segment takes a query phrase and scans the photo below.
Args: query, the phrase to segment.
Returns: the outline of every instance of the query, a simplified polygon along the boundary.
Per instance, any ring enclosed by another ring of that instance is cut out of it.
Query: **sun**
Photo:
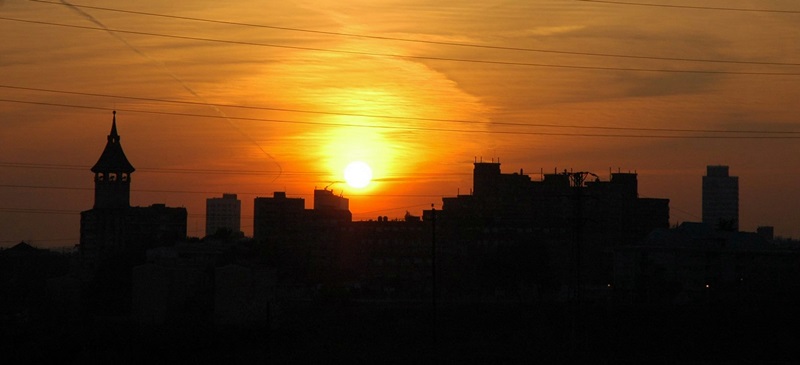
[[[371,182],[372,176],[372,171],[369,165],[362,161],[354,161],[347,165],[344,171],[344,177],[347,184],[354,188],[364,188]]]

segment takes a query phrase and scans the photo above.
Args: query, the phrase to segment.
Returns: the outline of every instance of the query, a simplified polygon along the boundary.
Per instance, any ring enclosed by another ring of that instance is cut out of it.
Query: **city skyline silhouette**
[[[302,198],[290,198],[283,192],[254,199],[253,238],[238,233],[239,219],[230,220],[202,238],[187,237],[187,210],[162,204],[131,206],[130,199],[136,169],[123,151],[115,111],[104,150],[93,167],[95,196],[93,208],[81,212],[81,239],[76,252],[54,253],[22,242],[0,252],[1,335],[20,350],[12,359],[47,359],[56,354],[50,345],[33,357],[27,353],[40,341],[20,339],[24,332],[90,339],[71,343],[65,358],[98,357],[146,361],[156,333],[177,334],[168,356],[228,357],[226,346],[248,351],[239,360],[271,359],[316,361],[330,356],[378,361],[465,359],[584,361],[597,358],[607,361],[660,358],[666,361],[739,358],[784,359],[790,340],[765,343],[763,326],[775,328],[793,323],[793,317],[764,315],[774,309],[778,314],[800,302],[799,241],[774,240],[771,228],[752,233],[735,231],[735,220],[720,219],[718,226],[698,222],[669,227],[669,199],[639,197],[637,173],[612,172],[609,181],[587,171],[552,171],[536,182],[522,171],[504,174],[499,161],[474,160],[471,193],[443,198],[441,209],[424,210],[421,217],[406,213],[403,219],[352,220],[348,198],[325,188],[315,190],[310,210]],[[704,186],[704,202],[715,216],[730,204],[729,183],[714,181]],[[218,213],[240,215],[240,203],[234,194],[206,201]],[[723,332],[754,344],[735,350],[721,338],[698,339]],[[216,340],[220,333],[257,338],[261,345],[245,340],[229,346]],[[662,341],[631,344],[631,333],[660,333]],[[684,354],[656,349],[663,345],[679,345],[691,339]],[[726,166],[708,166],[709,177],[728,178]],[[328,350],[298,355],[319,342]],[[95,337],[97,331],[110,331],[117,340]],[[695,322],[700,318],[715,323],[704,328]],[[725,353],[708,352],[708,346],[720,347]],[[370,317],[370,322],[355,325],[351,322]],[[104,342],[105,352],[93,347]],[[498,338],[481,338],[491,332]]]
[[[0,1],[0,55],[0,352],[5,362],[136,363],[190,362],[363,363],[793,363],[799,360],[796,309],[800,302],[800,188],[800,120],[800,49],[797,4],[783,0],[741,0],[703,4],[578,0],[443,1],[153,2],[89,4],[74,0]]]
[[[120,137],[117,131],[116,111],[113,111],[112,125],[110,134],[108,136],[108,144],[102,153],[100,158],[91,170],[98,176],[104,176],[105,179],[116,180],[126,185],[122,191],[117,188],[110,189],[112,196],[116,190],[122,192],[122,197],[114,198],[103,198],[110,193],[105,193],[103,189],[99,189],[95,186],[95,207],[106,205],[122,204],[126,206],[130,206],[130,175],[135,170],[126,157],[119,144]],[[709,220],[705,218],[695,217],[694,221],[701,221],[705,222],[711,226],[715,227],[722,223],[731,224],[736,223],[733,229],[738,230],[738,217],[739,201],[738,182],[736,182],[736,189],[726,193],[726,199],[730,200],[730,193],[734,194],[732,203],[724,203],[728,206],[733,203],[733,208],[726,209],[736,209],[736,216],[729,221],[713,223]],[[737,176],[729,178],[727,177],[729,166],[717,165],[707,165],[708,172],[703,177],[703,205],[706,206],[708,204],[705,199],[706,191],[706,179],[713,175],[720,176],[718,170],[724,169],[724,179],[732,179],[733,181],[739,181]],[[552,173],[546,173],[543,169],[538,173],[523,173],[524,170],[520,169],[519,175],[526,176],[526,179],[531,180],[538,176],[540,181],[544,181],[548,175],[560,174],[569,175],[573,173],[572,169],[566,169],[560,172],[555,168]],[[201,238],[209,235],[214,232],[207,231],[209,222],[207,214],[209,206],[205,206],[207,207],[201,212],[205,214],[194,214],[195,217],[201,217],[205,220],[203,227],[199,229],[197,221],[193,230],[196,235],[193,237]],[[242,215],[240,201],[238,210],[237,219],[243,219],[251,221],[251,224],[245,224],[244,227],[254,227],[252,221],[255,217],[247,214]],[[333,181],[322,189],[327,191],[330,186],[337,184],[351,184],[345,181]],[[623,173],[621,169],[615,172],[609,168],[608,179],[613,179],[614,175]],[[589,172],[581,172],[581,174],[589,175],[600,182],[600,177],[596,174]],[[366,186],[351,187],[358,191],[363,187],[377,183],[367,180]],[[492,165],[500,166],[500,159],[490,159]],[[59,247],[62,249],[68,249],[72,244],[67,243],[67,245],[59,246],[53,245],[53,247]],[[766,224],[755,228],[770,227],[774,236],[774,227],[770,225]],[[103,170],[114,171],[110,177],[108,171],[104,174],[97,174],[99,171]],[[252,237],[253,230],[242,230],[242,234],[246,233]],[[259,194],[245,193],[245,195],[255,195],[256,201],[260,195],[268,195],[266,194]],[[364,216],[361,220],[373,220],[374,216]],[[293,194],[296,198],[302,198],[308,194]],[[172,193],[190,193],[187,191],[173,190]],[[483,163],[483,158],[475,157],[474,161]],[[671,219],[672,225],[677,225],[682,222]],[[475,186],[469,188],[469,195],[474,194],[473,190]],[[445,201],[450,197],[446,196],[441,196],[442,201]],[[62,239],[54,241],[68,242],[70,239]],[[38,240],[23,239],[23,241],[34,242]],[[232,193],[221,193],[224,198]],[[340,195],[344,195],[344,189],[338,191]],[[716,195],[710,195],[710,199],[716,199]],[[116,168],[111,168],[110,165],[120,165]],[[206,200],[214,200],[210,195]],[[46,248],[52,245],[39,245]],[[392,217],[392,219],[400,219],[403,217]],[[205,228],[205,235],[200,231]],[[359,197],[358,192],[352,196]],[[99,177],[95,177],[96,185]],[[715,186],[721,183],[711,183]],[[460,195],[460,188],[456,195]],[[406,207],[406,214],[408,214],[408,207]],[[379,215],[376,217],[380,218],[384,215]],[[181,170],[175,170],[177,174]],[[287,194],[284,190],[281,194]],[[238,228],[233,232],[239,232]],[[7,241],[7,243],[11,243],[15,241]],[[204,193],[202,192],[190,192],[193,193]],[[368,165],[364,164],[368,170]],[[332,194],[335,189],[331,189]],[[235,198],[237,194],[232,194]],[[757,229],[752,229],[753,233]],[[355,161],[362,164],[361,161]],[[708,213],[711,214],[719,214],[717,213]],[[728,190],[730,190],[730,188],[724,188]],[[114,202],[116,198],[118,202]],[[433,206],[437,206],[434,202]],[[686,220],[690,222],[694,220]],[[638,197],[638,192],[635,193]],[[379,213],[382,211],[375,211]],[[634,175],[638,175],[636,172]],[[377,180],[380,181],[379,177]],[[11,246],[7,244],[6,246]]]

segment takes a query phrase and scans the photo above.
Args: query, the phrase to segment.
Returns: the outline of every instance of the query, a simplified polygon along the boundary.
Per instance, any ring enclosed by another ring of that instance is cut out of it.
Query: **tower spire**
[[[120,143],[120,137],[117,131],[116,124],[116,113],[114,110],[113,115],[111,131],[107,138],[107,143],[100,157],[91,170],[95,175],[95,208],[110,208],[129,207],[130,185],[130,176],[135,170],[126,157]]]
[[[112,118],[112,124],[111,131],[108,137],[109,142],[112,143],[118,143],[120,138],[120,137],[117,131],[116,122],[116,112],[115,109],[112,113],[113,117]]]

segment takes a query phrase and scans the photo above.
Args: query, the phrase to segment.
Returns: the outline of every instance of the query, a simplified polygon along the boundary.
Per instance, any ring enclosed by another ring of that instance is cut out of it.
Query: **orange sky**
[[[640,196],[671,198],[671,222],[700,221],[701,178],[708,164],[726,164],[740,180],[740,226],[745,231],[772,224],[778,235],[800,237],[800,214],[794,210],[800,199],[800,105],[800,9],[794,0],[703,1],[703,7],[790,10],[796,13],[678,8],[558,0],[322,1],[136,1],[63,1],[0,1],[0,118],[0,247],[26,239],[43,248],[78,243],[79,211],[92,208],[92,166],[101,153],[115,108],[122,144],[134,167],[132,205],[164,203],[189,209],[189,235],[203,235],[205,198],[236,192],[243,203],[243,230],[252,233],[252,198],[278,191],[305,198],[310,208],[312,189],[327,187],[350,198],[354,219],[418,214],[433,203],[440,207],[441,197],[470,192],[473,159],[500,158],[504,172],[572,169],[592,171],[607,179],[609,169],[639,172]],[[371,164],[376,181],[360,191],[342,183],[344,166],[354,159]],[[697,5],[693,2],[652,0],[647,3]]]

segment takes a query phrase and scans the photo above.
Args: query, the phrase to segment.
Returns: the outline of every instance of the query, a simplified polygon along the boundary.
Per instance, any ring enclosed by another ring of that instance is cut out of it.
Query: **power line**
[[[314,30],[300,28],[275,26],[201,18],[172,15],[95,6],[72,4],[73,7],[122,13],[200,22],[277,30],[349,37],[382,40],[463,47],[511,51],[557,54],[598,57],[640,59],[670,61],[740,64],[786,66],[800,66],[800,63],[749,61],[710,59],[703,59],[679,57],[664,57],[607,53],[599,53],[544,49],[502,46],[468,43],[425,40],[407,38],[327,31]],[[28,0],[39,3],[57,5],[64,5],[63,3],[39,0]]]
[[[23,208],[0,208],[0,212],[11,213],[39,214],[46,214],[69,215],[77,215],[82,213],[81,211],[73,210],[47,209]],[[187,217],[196,218],[205,217],[205,214],[188,214],[187,212]],[[248,216],[245,215],[240,218],[253,218],[253,216]],[[134,208],[149,208],[147,207],[131,207]]]
[[[68,215],[78,215],[82,213],[81,211],[73,210],[42,209],[25,208],[0,208],[0,212],[5,213],[43,214]],[[363,215],[395,210],[406,209],[423,206],[428,206],[429,202],[424,204],[420,204],[408,206],[389,208],[379,210],[363,212],[350,213],[356,215]],[[206,214],[192,213],[187,213],[187,218],[202,218],[206,217]],[[254,215],[240,215],[240,218],[245,219],[254,219]],[[149,208],[147,207],[131,207],[134,208]]]
[[[82,211],[72,210],[44,209],[25,208],[0,208],[0,212],[11,213],[45,214],[60,214],[73,215],[80,214]],[[353,215],[363,215],[389,211],[414,208],[422,206],[428,206],[429,202],[428,203],[420,204],[405,206],[388,208],[377,210],[361,212],[354,212]],[[206,214],[190,213],[186,217],[193,218],[201,218],[206,217]],[[250,215],[240,215],[240,218],[250,219],[254,219],[254,216]],[[439,195],[433,195],[432,197],[443,197]]]
[[[277,171],[232,170],[191,169],[164,168],[140,167],[136,170],[142,172],[163,173],[186,174],[226,174],[249,175],[271,175],[277,173]],[[37,168],[88,171],[92,166],[60,164],[46,164],[28,163],[6,162],[0,162],[0,167],[25,168]],[[318,173],[312,172],[291,172],[288,174],[297,175],[312,175]]]
[[[489,123],[474,120],[432,118],[395,116],[373,114],[345,113],[281,108],[258,106],[249,106],[229,104],[220,104],[153,98],[70,91],[27,87],[0,84],[0,88],[74,95],[110,98],[189,105],[237,108],[246,109],[316,114],[321,115],[346,116],[389,119],[427,121],[485,125],[490,124],[495,125],[529,127],[566,128],[608,130],[616,130],[666,132],[716,133],[800,134],[799,131],[735,130],[687,129],[664,128],[622,127],[545,124],[539,123],[520,123],[493,121]],[[0,99],[2,101],[24,103],[29,102]],[[90,109],[109,110],[104,108],[86,107]]]
[[[42,209],[20,208],[0,208],[0,212],[15,213],[43,214],[54,214],[71,215],[80,214],[80,211],[67,210],[51,209]]]
[[[377,57],[383,57],[405,59],[414,59],[434,61],[461,62],[466,63],[499,65],[570,69],[582,70],[640,72],[706,74],[737,75],[786,76],[800,76],[798,72],[768,72],[746,71],[702,70],[639,68],[573,65],[538,63],[503,61],[470,59],[458,58],[408,55],[323,48],[283,45],[243,41],[227,40],[220,39],[166,34],[138,31],[108,29],[97,27],[74,25],[50,22],[1,17],[2,20],[33,24],[54,26],[126,34],[140,35],[165,38],[251,46],[266,47],[310,51]]]
[[[52,186],[17,184],[0,184],[0,188],[40,189],[57,190],[67,190],[90,191],[94,191],[96,188],[84,187]],[[157,193],[167,193],[172,194],[176,193],[183,194],[192,194],[217,195],[225,193],[230,193],[230,191],[202,191],[180,190],[139,189],[131,189],[132,192]],[[347,197],[404,197],[408,198],[421,197],[443,197],[443,194],[348,194]],[[260,192],[236,192],[237,195],[258,196],[266,197],[270,193]],[[310,196],[313,194],[292,194],[292,196]]]
[[[76,242],[80,240],[79,238],[54,238],[50,239],[34,239],[12,240],[0,240],[0,244],[11,243],[18,243],[21,241],[29,244],[39,242],[51,242],[72,241],[76,241]]]
[[[206,118],[236,120],[286,124],[360,128],[390,130],[438,132],[468,133],[506,135],[518,135],[541,136],[623,138],[652,139],[800,139],[800,136],[750,136],[735,135],[731,136],[709,135],[666,135],[644,134],[609,134],[575,133],[539,132],[519,131],[491,130],[478,130],[447,128],[407,126],[373,125],[350,123],[299,121],[246,117],[219,116],[177,112],[165,112],[118,108],[95,107],[70,104],[25,101],[6,99],[0,99],[0,102],[7,102],[59,107],[65,107],[109,111],[113,110],[137,113]],[[773,132],[761,131],[751,133],[768,133],[793,134],[798,132]],[[626,130],[634,130],[616,126],[615,129]],[[729,131],[715,131],[715,133],[729,133]],[[686,130],[700,133],[700,130]]]
[[[84,187],[49,186],[33,185],[11,184],[0,184],[0,188],[12,188],[35,189],[60,190],[94,191],[96,188]],[[216,191],[212,192],[208,191],[196,191],[174,190],[165,190],[143,189],[131,189],[132,192],[156,193],[160,193],[203,194],[220,194],[227,193],[229,192]],[[261,195],[266,193],[237,192],[238,195]]]
[[[800,10],[782,10],[745,8],[723,7],[699,6],[686,5],[664,4],[630,2],[618,1],[596,0],[575,0],[582,2],[599,3],[621,5],[668,8],[690,9],[699,10],[710,10],[725,11],[748,12],[776,13],[787,14],[800,14]]]
[[[365,117],[390,119],[409,120],[431,121],[476,124],[485,124],[485,122],[466,120],[462,120],[431,118],[411,117],[368,114],[331,112],[284,108],[257,106],[252,106],[210,103],[154,98],[128,96],[60,90],[37,88],[26,87],[10,85],[0,85],[0,88],[66,94],[97,97],[113,98],[166,103],[188,105],[226,107],[253,110],[261,110],[285,112],[303,113],[324,115],[343,116]],[[516,123],[509,123],[512,125],[518,124]]]
[[[677,139],[681,138],[720,139],[793,139],[800,138],[800,136],[697,136],[653,135],[609,134],[564,133],[478,130],[470,130],[445,128],[375,125],[369,125],[350,123],[299,121],[259,118],[231,117],[223,117],[228,119],[277,123],[324,126],[403,130],[473,133],[554,136],[600,137],[623,138],[658,138]],[[667,129],[620,127],[574,126],[544,125],[520,124],[514,124],[520,126],[537,127],[576,128],[644,131],[712,133],[752,133],[775,134],[796,134],[800,132],[790,131],[744,131],[676,129]],[[113,110],[139,113],[193,117],[221,119],[222,117],[218,116],[188,113],[151,111],[132,109],[114,108]],[[5,99],[0,99],[0,102],[7,102],[51,106],[88,109],[110,111],[112,108],[85,106],[80,105],[25,101]],[[491,123],[501,125],[503,123]]]
[[[207,174],[211,173],[215,174],[234,175],[269,175],[275,172],[268,172],[249,170],[233,170],[227,169],[223,170],[203,169],[189,169],[142,167],[138,167],[136,172],[167,173],[196,174]],[[0,161],[0,167],[25,168],[71,170],[88,171],[92,166],[84,165],[54,164],[19,162]],[[470,175],[467,173],[412,173],[403,174],[403,176],[442,176],[446,175],[451,176]],[[294,175],[325,175],[325,172],[313,172],[291,171],[287,174]]]

